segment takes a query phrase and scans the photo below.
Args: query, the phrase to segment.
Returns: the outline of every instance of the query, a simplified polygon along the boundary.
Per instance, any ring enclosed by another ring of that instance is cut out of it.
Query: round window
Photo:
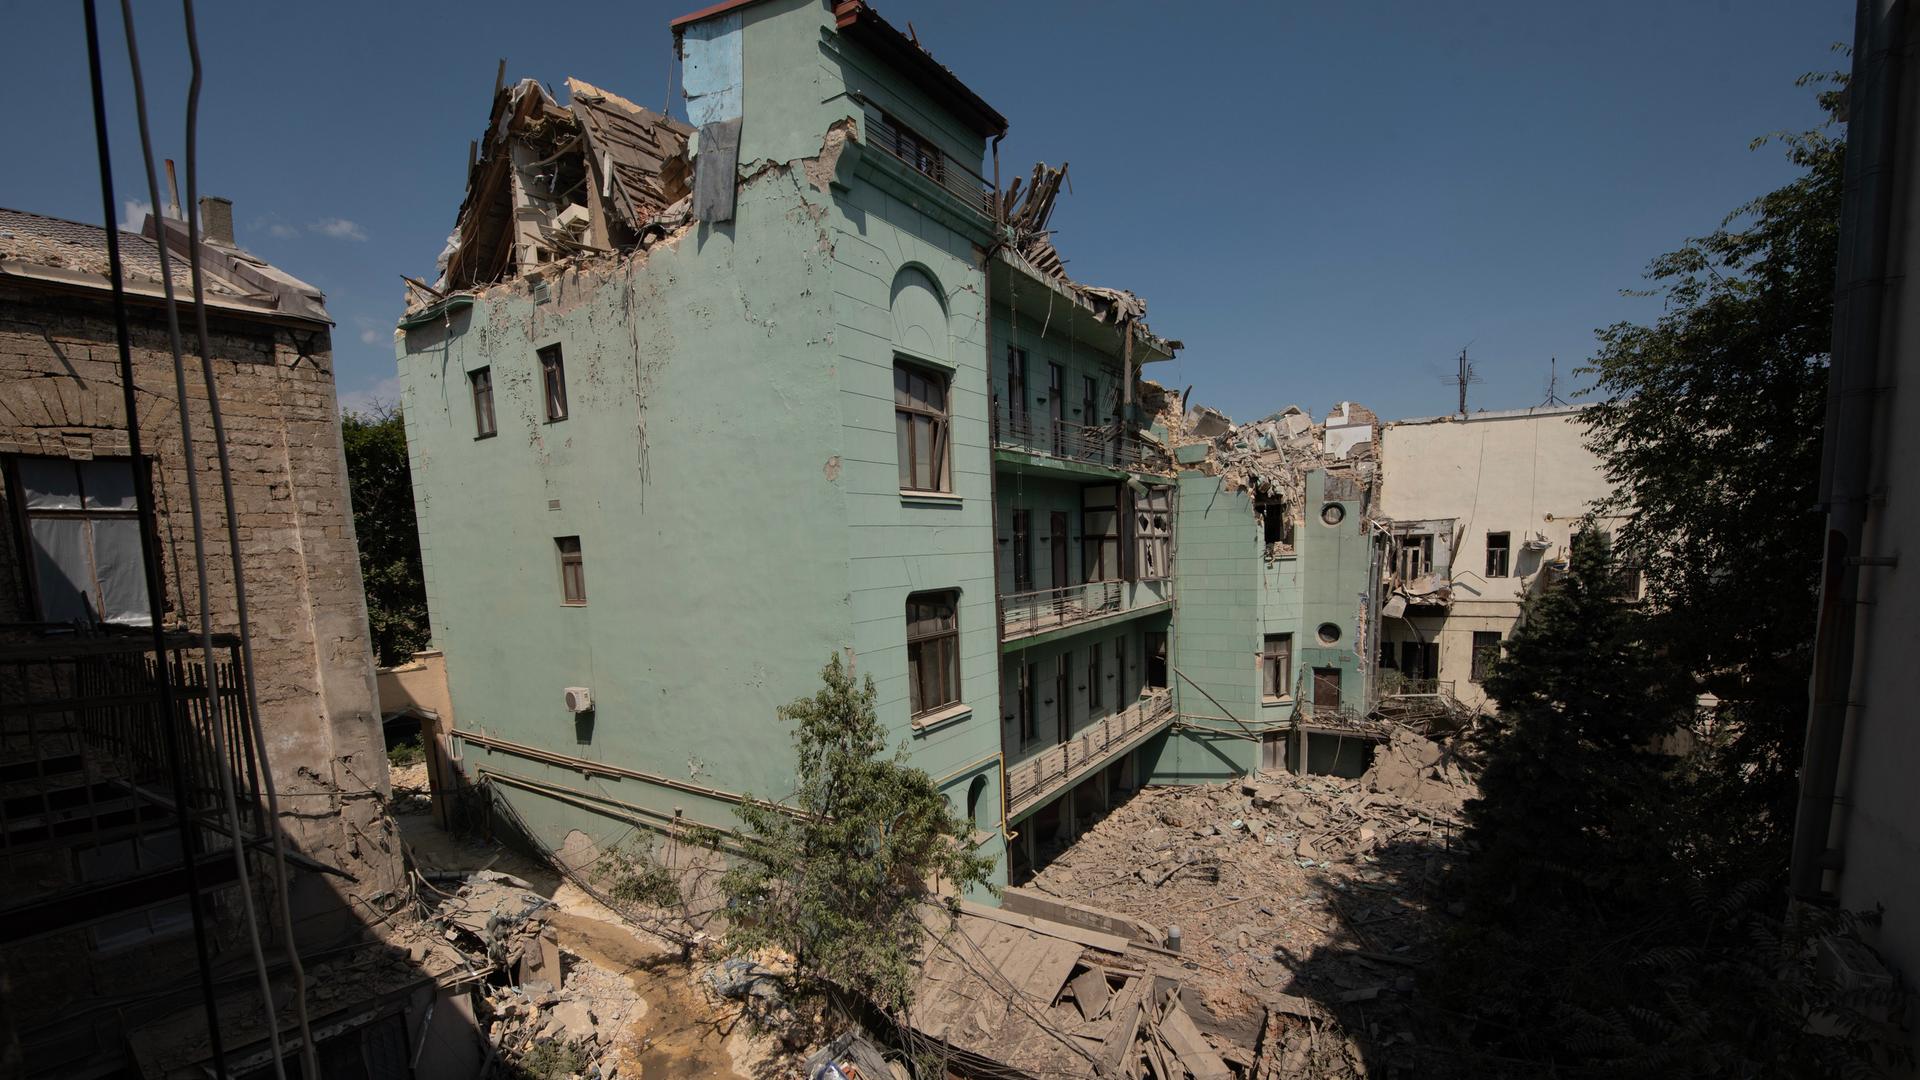
[[[1344,505],[1337,503],[1328,503],[1323,508],[1321,515],[1322,521],[1329,525],[1338,525],[1344,520],[1345,512]]]
[[[1331,644],[1338,642],[1341,636],[1341,628],[1337,625],[1329,622],[1320,624],[1317,630],[1317,636],[1322,643]]]

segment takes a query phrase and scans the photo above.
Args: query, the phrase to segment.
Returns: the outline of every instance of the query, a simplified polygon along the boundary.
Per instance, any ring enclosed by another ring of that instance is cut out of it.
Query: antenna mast
[[[1557,395],[1557,358],[1550,358],[1550,376],[1546,389],[1545,399],[1542,403],[1542,407],[1555,406],[1564,406],[1569,404]]]

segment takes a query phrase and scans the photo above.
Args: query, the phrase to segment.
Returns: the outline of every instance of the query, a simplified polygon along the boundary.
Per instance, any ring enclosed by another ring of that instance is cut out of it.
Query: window
[[[1475,631],[1472,640],[1472,663],[1470,681],[1477,684],[1483,682],[1500,655],[1501,635],[1496,631]]]
[[[563,358],[561,346],[557,344],[540,349],[538,353],[542,369],[546,418],[550,423],[567,419],[568,411]]]
[[[1082,383],[1081,424],[1087,427],[1097,427],[1097,393],[1095,380],[1091,377],[1083,376]]]
[[[1328,503],[1323,506],[1321,517],[1324,523],[1330,526],[1338,526],[1344,520],[1345,514],[1344,504],[1336,503]]]
[[[1030,510],[1014,510],[1012,514],[1012,560],[1015,592],[1020,593],[1033,591],[1032,558],[1030,524]]]
[[[1291,547],[1294,540],[1294,528],[1289,508],[1284,500],[1274,499],[1260,502],[1257,506],[1262,522],[1264,544],[1270,547],[1276,546]]]
[[[1052,432],[1052,451],[1055,456],[1065,456],[1067,451],[1065,426],[1065,371],[1058,363],[1048,363],[1049,382],[1047,403]]]
[[[1158,485],[1135,497],[1135,532],[1139,577],[1144,580],[1164,579],[1171,576],[1172,529],[1171,524],[1171,488]]]
[[[1263,682],[1263,697],[1267,700],[1278,700],[1290,697],[1292,692],[1291,651],[1291,634],[1277,634],[1265,636],[1262,660]]]
[[[1037,736],[1035,701],[1036,670],[1033,664],[1021,664],[1017,669],[1017,685],[1014,697],[1015,717],[1021,747],[1030,744]]]
[[[1113,639],[1113,662],[1114,672],[1112,676],[1117,680],[1114,698],[1117,705],[1124,706],[1127,700],[1126,687],[1127,687],[1126,676],[1127,638],[1123,635]]]
[[[1024,349],[1008,347],[1008,390],[1009,416],[1024,423],[1028,412],[1027,385],[1027,355]]]
[[[489,438],[497,433],[490,368],[483,367],[468,373],[475,422],[476,438]]]
[[[908,364],[896,363],[894,371],[897,449],[900,486],[902,490],[944,492],[951,490],[948,474],[948,421],[947,384],[944,377]]]
[[[906,605],[909,695],[913,717],[927,715],[960,701],[958,659],[957,592],[949,591],[909,595]]]
[[[1430,680],[1437,677],[1438,663],[1438,642],[1403,641],[1400,645],[1400,669],[1404,678],[1412,680]]]
[[[1168,651],[1168,634],[1163,631],[1150,631],[1145,634],[1146,671],[1146,685],[1153,689],[1165,689],[1168,685],[1169,656]]]
[[[984,830],[989,823],[982,823],[980,816],[981,805],[987,786],[987,778],[982,775],[974,778],[969,785],[966,800],[966,814],[969,825],[976,830]]]
[[[578,536],[557,537],[555,541],[559,556],[563,594],[563,603],[570,605],[583,605],[587,602],[584,580],[584,566],[581,542]]]
[[[1087,652],[1086,690],[1089,715],[1090,719],[1103,705],[1103,685],[1104,651],[1097,643],[1089,645]]]
[[[1508,577],[1510,569],[1510,534],[1506,532],[1489,532],[1486,538],[1486,577],[1490,579]]]
[[[929,141],[893,117],[883,115],[881,124],[872,126],[871,132],[876,142],[917,171],[937,181],[944,178],[944,159],[940,150]]]
[[[20,526],[31,552],[39,619],[59,623],[151,625],[151,613],[135,492],[135,472],[131,459],[68,460],[63,458],[23,457],[12,461],[22,515]]]
[[[1322,622],[1317,628],[1316,634],[1321,643],[1330,645],[1338,642],[1342,635],[1341,629],[1337,624],[1330,622]]]
[[[1120,519],[1118,509],[1118,488],[1113,485],[1096,485],[1084,488],[1082,492],[1083,511],[1082,515],[1083,575],[1087,582],[1113,581],[1121,579],[1120,552]]]
[[[1404,582],[1425,576],[1431,572],[1433,556],[1433,535],[1400,536],[1397,557],[1399,576]]]

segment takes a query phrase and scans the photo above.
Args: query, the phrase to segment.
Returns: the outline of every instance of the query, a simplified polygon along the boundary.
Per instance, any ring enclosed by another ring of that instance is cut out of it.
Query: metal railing
[[[992,436],[996,447],[1089,464],[1160,474],[1171,474],[1172,461],[1163,449],[1138,438],[1121,434],[1115,424],[1091,426],[999,408],[993,412]]]
[[[269,826],[262,802],[262,765],[255,752],[237,639],[217,636],[210,670],[195,640],[177,636],[157,655],[150,639],[115,636],[0,647],[0,808],[0,856],[15,887],[4,890],[9,905],[46,891],[14,875],[17,859],[45,860],[45,850],[176,835],[181,814],[193,822],[199,857],[220,846],[230,827],[224,792],[229,777],[236,792],[242,836],[250,841],[266,837]],[[164,715],[162,670],[171,681],[173,717]],[[181,782],[176,782],[169,742],[178,749]],[[215,730],[224,736],[224,754],[215,751]],[[97,881],[101,891],[121,888],[112,881]],[[84,883],[54,882],[54,891]]]
[[[1404,677],[1391,672],[1382,672],[1379,683],[1381,697],[1454,696],[1456,681],[1433,678]]]
[[[983,178],[971,169],[957,162],[919,134],[896,124],[883,113],[869,110],[865,114],[867,138],[870,144],[886,152],[909,168],[927,178],[960,201],[966,208],[983,217],[992,217],[992,191]]]
[[[1124,582],[1114,580],[1071,585],[1048,589],[1001,595],[1002,640],[1009,640],[1081,623],[1120,612],[1124,609]]]
[[[1007,769],[1009,814],[1017,814],[1078,781],[1108,762],[1120,749],[1150,731],[1172,720],[1171,694],[1167,689],[1150,689],[1136,703],[1119,712],[1096,721],[1071,738]]]

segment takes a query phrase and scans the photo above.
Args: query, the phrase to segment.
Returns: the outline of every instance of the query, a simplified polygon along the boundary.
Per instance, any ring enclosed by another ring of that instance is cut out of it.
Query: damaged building
[[[214,1076],[213,1046],[225,1049],[224,1075],[255,1075],[274,1060],[259,980],[272,985],[283,1053],[299,1055],[300,959],[311,981],[322,959],[358,962],[365,978],[307,996],[304,1017],[325,1061],[344,1061],[415,1035],[435,984],[389,956],[367,927],[394,910],[406,879],[382,804],[388,772],[374,700],[373,668],[334,391],[328,314],[319,291],[236,247],[226,200],[204,199],[197,241],[177,218],[149,216],[138,233],[0,209],[0,762],[0,849],[6,860],[0,914],[1,1045],[15,1048],[27,1076]],[[223,408],[224,439],[215,439],[197,347],[184,366],[194,456],[185,454],[164,283],[170,278],[192,342],[190,254],[202,263],[210,377]],[[131,393],[123,381],[109,241],[122,262]],[[197,559],[189,479],[199,481],[205,559]],[[236,572],[244,575],[250,650],[241,641]],[[216,444],[231,458],[231,503],[214,464]],[[197,634],[203,609],[211,616],[211,650]]]

